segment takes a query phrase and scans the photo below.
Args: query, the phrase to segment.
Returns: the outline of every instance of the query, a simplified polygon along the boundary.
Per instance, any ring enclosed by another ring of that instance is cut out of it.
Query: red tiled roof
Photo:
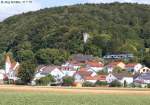
[[[85,75],[84,80],[95,80],[95,78],[91,76],[86,76]]]
[[[106,80],[106,76],[104,75],[100,75],[93,77],[97,80],[101,81],[104,80],[102,81]]]
[[[84,79],[87,80],[94,80],[105,81],[106,80],[106,76],[104,75],[100,75],[96,76],[93,76],[95,77],[89,76],[85,76]]]
[[[112,63],[108,64],[108,66],[118,66],[116,65],[122,62],[110,62]]]
[[[101,63],[94,61],[90,61],[86,63],[92,67],[101,67],[105,66]]]
[[[93,73],[92,72],[86,71],[80,71],[82,70],[76,72],[76,74],[78,74],[82,76],[89,76]]]
[[[127,67],[133,67],[137,64],[133,63],[130,63],[125,66]]]

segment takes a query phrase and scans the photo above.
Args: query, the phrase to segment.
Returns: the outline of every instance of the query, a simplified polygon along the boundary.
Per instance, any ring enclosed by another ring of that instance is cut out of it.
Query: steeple
[[[6,74],[10,72],[11,65],[11,61],[9,56],[10,55],[6,54],[5,64],[5,68]]]

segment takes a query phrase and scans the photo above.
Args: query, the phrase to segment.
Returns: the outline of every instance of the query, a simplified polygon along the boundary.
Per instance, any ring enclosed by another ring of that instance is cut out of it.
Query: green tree
[[[43,77],[38,80],[36,80],[36,84],[39,85],[47,85],[51,83],[51,82],[55,82],[55,80],[53,76],[49,74],[50,75],[48,75],[45,77]]]
[[[30,83],[33,78],[35,71],[36,65],[33,63],[29,61],[24,61],[26,62],[22,62],[18,71],[18,74],[17,75],[25,84]]]
[[[18,51],[17,54],[17,59],[19,62],[30,61],[34,61],[34,52],[33,54],[32,50],[20,50],[22,51]]]
[[[72,86],[74,82],[74,78],[69,76],[65,76],[64,78],[63,76],[63,85],[66,86]]]

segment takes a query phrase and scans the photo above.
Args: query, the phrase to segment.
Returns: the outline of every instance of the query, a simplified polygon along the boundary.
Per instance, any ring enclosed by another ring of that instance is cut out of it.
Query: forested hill
[[[16,57],[18,53],[24,53],[24,50],[33,54],[40,53],[39,50],[49,48],[53,48],[58,49],[64,52],[64,51],[71,54],[78,53],[82,53],[91,54],[95,55],[100,56],[101,53],[105,54],[109,52],[131,52],[139,56],[140,51],[145,51],[145,47],[146,48],[150,47],[150,5],[135,4],[123,3],[125,4],[115,3],[109,4],[89,4],[68,6],[43,9],[35,12],[31,12],[23,14],[10,17],[0,23],[0,53],[10,50]],[[83,39],[82,35],[84,31],[90,34],[90,37],[86,45],[84,47]]]

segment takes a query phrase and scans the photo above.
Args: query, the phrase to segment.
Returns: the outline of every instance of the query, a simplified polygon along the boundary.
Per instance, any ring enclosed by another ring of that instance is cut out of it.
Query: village
[[[139,63],[126,63],[120,60],[127,59],[131,59],[133,56],[133,54],[113,54],[107,55],[100,59],[91,55],[75,54],[68,60],[68,61],[60,66],[54,65],[39,65],[36,69],[36,73],[35,71],[34,76],[30,84],[31,85],[39,85],[60,86],[65,86],[88,87],[101,86],[106,87],[110,86],[115,87],[143,87],[149,87],[150,81],[150,68],[147,67]],[[5,65],[5,69],[1,69],[0,72],[0,84],[5,84],[5,80],[7,79],[15,82],[16,81],[20,79],[17,76],[17,71],[19,67],[19,62],[14,62],[12,63],[9,56],[6,57]],[[45,84],[39,83],[40,79],[49,76],[47,75],[51,75],[53,77],[54,81],[49,81],[49,82]],[[66,84],[63,84],[63,80],[64,78],[69,79],[67,80],[71,83],[67,82]]]

